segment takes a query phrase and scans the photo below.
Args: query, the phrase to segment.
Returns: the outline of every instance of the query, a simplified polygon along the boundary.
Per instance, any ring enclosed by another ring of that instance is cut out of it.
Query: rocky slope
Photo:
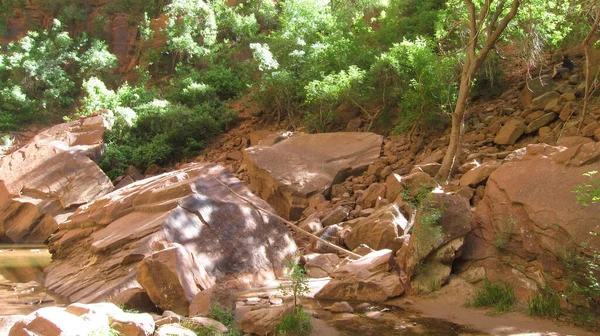
[[[448,134],[438,137],[380,136],[369,133],[339,133],[314,135],[264,130],[249,113],[242,113],[242,124],[220,138],[193,163],[179,165],[175,170],[144,178],[132,168],[121,180],[130,184],[108,194],[112,186],[92,192],[88,203],[70,194],[79,179],[68,159],[39,159],[37,155],[22,155],[29,149],[70,156],[94,164],[79,147],[80,139],[94,148],[98,134],[60,138],[64,129],[84,128],[87,123],[99,124],[99,119],[83,120],[46,131],[33,144],[3,158],[2,169],[0,207],[9,220],[26,218],[20,236],[10,241],[25,241],[43,219],[51,217],[55,226],[43,231],[42,240],[58,228],[49,241],[54,260],[47,270],[46,286],[73,301],[90,302],[109,300],[130,304],[143,301],[146,309],[173,310],[185,316],[196,297],[218,284],[230,289],[257,284],[282,275],[285,261],[296,253],[296,245],[306,256],[302,263],[311,276],[333,278],[316,297],[381,301],[406,293],[431,292],[444,285],[452,273],[475,285],[485,278],[511,283],[522,301],[547,286],[560,293],[567,290],[569,278],[562,251],[585,255],[600,247],[600,239],[588,232],[600,233],[599,205],[581,206],[570,191],[586,180],[582,173],[600,169],[600,108],[594,104],[584,117],[581,112],[582,79],[576,74],[568,78],[553,80],[543,77],[524,83],[521,89],[510,88],[497,100],[473,107],[467,119],[463,150],[457,161],[455,180],[445,186],[434,179],[448,141]],[[292,237],[279,219],[258,210],[257,205],[285,218],[298,219],[297,226],[325,240],[352,250],[363,257],[357,260],[343,259],[327,246],[299,233]],[[35,211],[15,212],[13,204],[34,194],[42,201],[32,202]],[[48,173],[48,180],[27,178],[29,171]],[[66,172],[64,180],[51,178],[56,171]],[[91,185],[105,185],[99,174]],[[47,186],[63,186],[60,193]],[[58,147],[50,135],[62,141]],[[49,203],[62,206],[36,206]]]

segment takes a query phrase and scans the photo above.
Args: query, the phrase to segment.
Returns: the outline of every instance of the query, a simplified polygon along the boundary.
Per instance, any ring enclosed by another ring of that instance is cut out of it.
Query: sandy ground
[[[438,291],[425,297],[408,297],[392,300],[391,304],[397,304],[410,309],[414,309],[434,318],[448,320],[463,325],[494,335],[513,335],[550,336],[574,335],[581,336],[598,336],[598,333],[587,331],[564,322],[548,319],[531,317],[520,311],[493,315],[482,309],[464,307],[464,303],[474,292],[473,287],[458,278],[454,278],[451,282]]]

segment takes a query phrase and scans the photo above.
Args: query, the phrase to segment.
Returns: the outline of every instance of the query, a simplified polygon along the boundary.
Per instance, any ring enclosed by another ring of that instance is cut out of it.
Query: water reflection
[[[41,307],[57,304],[54,299],[45,293],[42,286],[43,282],[43,268],[49,264],[51,260],[51,256],[44,245],[0,245],[0,315],[27,314]]]

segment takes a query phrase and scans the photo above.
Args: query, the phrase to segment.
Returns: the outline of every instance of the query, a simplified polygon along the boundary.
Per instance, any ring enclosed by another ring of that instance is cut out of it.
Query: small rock
[[[569,77],[569,84],[574,85],[578,85],[579,83],[579,75],[575,74],[574,74]]]
[[[576,99],[576,95],[575,92],[566,92],[568,93],[564,93],[561,97],[567,101],[574,101]]]
[[[195,327],[208,328],[213,329],[217,331],[222,333],[226,333],[228,332],[228,328],[220,322],[217,321],[206,317],[201,317],[197,316],[197,317],[186,318],[184,322],[187,324],[191,324]]]
[[[571,103],[569,102],[567,102],[563,107],[560,112],[559,117],[562,121],[567,121],[571,115],[572,114]]]
[[[510,145],[514,144],[517,140],[523,133],[525,130],[525,125],[522,119],[511,119],[502,127],[494,139],[494,143],[502,145]]]
[[[550,112],[534,120],[529,123],[525,129],[525,134],[529,134],[548,124],[557,118],[557,114],[553,112]]]
[[[250,298],[246,298],[244,301],[246,305],[256,305],[260,303],[261,299],[257,297],[254,297]]]
[[[266,335],[271,335],[275,326],[277,326],[281,321],[284,315],[289,309],[286,307],[277,307],[275,308],[268,308],[251,311],[245,314],[240,323],[242,331],[249,334],[256,334],[261,336]]]
[[[378,311],[374,311],[370,312],[366,312],[365,315],[368,318],[376,320],[382,317],[383,313]]]
[[[273,305],[278,306],[283,304],[283,299],[281,298],[270,298],[269,301],[270,304]]]
[[[184,327],[178,324],[165,324],[167,325],[162,325],[155,331],[153,336],[196,336],[196,333],[191,330]]]
[[[336,313],[352,313],[355,311],[354,310],[347,301],[343,301],[341,302],[337,302],[333,304],[330,308],[331,312]]]
[[[350,212],[348,208],[342,206],[338,206],[326,216],[325,216],[321,222],[324,227],[339,223],[346,219]]]

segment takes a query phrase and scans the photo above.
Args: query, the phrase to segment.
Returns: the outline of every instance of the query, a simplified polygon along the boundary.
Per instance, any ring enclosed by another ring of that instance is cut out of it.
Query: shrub
[[[533,297],[534,298],[527,299],[527,311],[529,315],[538,316],[547,316],[556,318],[561,314],[560,301],[560,297],[556,293],[552,292],[550,288],[544,288]]]
[[[470,303],[471,306],[476,307],[493,307],[495,312],[505,312],[511,310],[516,300],[513,287],[506,283],[491,283],[487,278],[484,279],[483,288],[477,290],[474,297]]]
[[[295,307],[291,312],[284,315],[282,320],[280,324],[276,326],[275,331],[275,335],[288,336],[307,336],[311,334],[313,328],[311,320],[311,316],[300,307]]]
[[[191,330],[198,336],[238,336],[242,333],[234,326],[235,317],[232,311],[223,308],[217,304],[210,307],[208,312],[207,317],[220,322],[228,328],[228,333],[223,333],[217,330],[213,327],[202,327],[197,325],[193,323],[189,320],[184,320],[182,326]]]
[[[389,88],[401,91],[398,97],[400,110],[399,120],[394,130],[398,132],[404,132],[415,126],[440,126],[445,124],[448,119],[447,116],[452,110],[457,90],[453,68],[455,61],[451,58],[438,56],[432,47],[423,39],[417,39],[413,41],[406,40],[393,46],[388,52],[381,55],[372,68],[372,72],[380,76],[391,76],[395,87]],[[376,89],[385,93],[386,87]]]
[[[221,307],[218,303],[209,308],[207,316],[208,317],[215,320],[220,322],[229,328],[233,328],[235,320],[235,316],[231,310]]]

